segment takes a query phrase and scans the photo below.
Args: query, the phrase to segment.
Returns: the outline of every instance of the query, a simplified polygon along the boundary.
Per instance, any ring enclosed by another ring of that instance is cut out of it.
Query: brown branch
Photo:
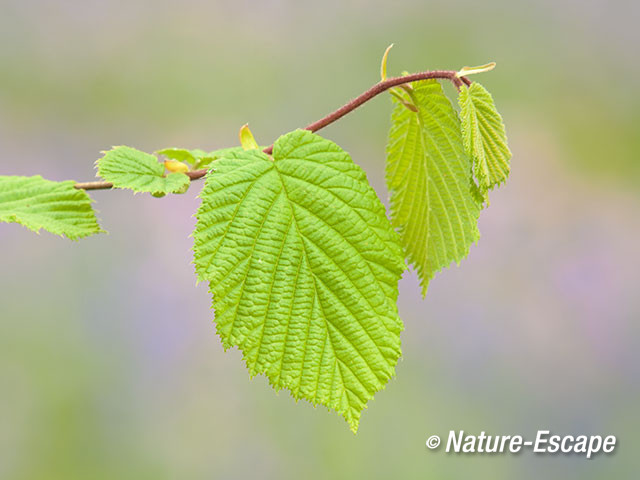
[[[95,181],[91,182],[81,182],[74,184],[75,189],[92,190],[109,189],[113,188],[113,183],[104,181]],[[205,176],[207,172],[207,169],[198,169],[200,170],[189,171],[185,173],[192,181],[199,179]]]
[[[379,82],[361,94],[333,112],[322,118],[308,125],[305,129],[310,131],[315,132],[333,123],[383,92],[394,87],[422,80],[433,79],[446,79],[452,82],[459,91],[463,84],[470,85],[472,82],[465,77],[458,77],[456,71],[442,70],[436,70],[417,73],[399,77],[395,77]],[[109,189],[113,188],[112,182],[98,181],[90,182],[76,183],[74,188],[88,190]],[[198,170],[190,171],[186,173],[192,181],[203,177],[207,174],[207,169],[200,169]],[[272,154],[273,150],[273,144],[262,151],[267,154]]]

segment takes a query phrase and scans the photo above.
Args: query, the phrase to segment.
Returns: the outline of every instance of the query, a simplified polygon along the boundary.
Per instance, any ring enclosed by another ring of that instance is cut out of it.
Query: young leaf
[[[365,174],[338,145],[308,131],[298,130],[278,138],[273,149],[273,159],[259,150],[236,151],[216,161],[207,176],[194,234],[194,259],[199,280],[209,280],[218,331],[225,348],[239,346],[251,375],[265,374],[275,389],[288,388],[295,399],[304,398],[315,405],[319,403],[342,414],[355,433],[366,402],[392,377],[400,354],[400,333],[403,327],[397,313],[397,283],[404,269],[402,250],[396,234],[387,220],[384,207],[367,181]]]
[[[242,147],[229,147],[208,152],[198,149],[167,148],[162,150],[157,151],[154,153],[162,155],[169,159],[187,163],[193,166],[194,169],[203,168],[207,166],[213,161],[224,156],[228,151],[242,150]]]
[[[166,160],[165,162],[164,160],[164,165],[167,171],[171,172],[186,173],[189,171],[189,167],[184,163],[179,161],[173,160]]]
[[[386,179],[391,195],[392,224],[398,229],[409,262],[417,269],[424,297],[429,281],[436,272],[463,258],[468,254],[470,245],[479,238],[477,225],[481,204],[471,178],[471,160],[464,151],[459,120],[456,112],[437,81],[429,80],[414,84],[410,101],[419,111],[411,111],[393,96],[395,104],[387,149],[387,166]]]
[[[382,58],[381,63],[380,71],[381,77],[381,81],[385,81],[387,78],[387,64],[388,56],[390,51],[394,44],[390,44],[385,51]]]
[[[102,231],[91,206],[91,199],[84,190],[74,189],[74,181],[55,182],[44,179],[40,176],[25,177],[17,176],[0,176],[0,221],[21,224],[35,232],[44,229],[54,234],[63,235],[72,240],[76,240]]]
[[[162,155],[171,160],[188,163],[195,168],[200,168],[203,164],[208,164],[216,158],[214,156],[200,149],[195,149],[167,148],[154,152],[158,154]]]
[[[460,71],[458,71],[456,75],[458,78],[475,74],[484,73],[488,72],[492,70],[496,67],[496,62],[491,62],[486,64],[472,67],[467,66],[463,67]]]
[[[245,150],[258,149],[259,147],[250,129],[249,128],[248,124],[244,124],[241,128],[239,132],[239,138],[241,145],[244,151]]]
[[[109,151],[97,162],[99,175],[105,180],[113,183],[114,187],[130,189],[136,192],[146,192],[159,194],[174,193],[182,193],[190,184],[190,178],[183,173],[170,173],[166,176],[164,175],[165,169],[164,165],[159,162],[155,156],[126,146],[118,146]]]
[[[473,169],[481,194],[486,197],[488,190],[505,181],[509,173],[511,153],[508,147],[504,124],[500,115],[497,111],[492,98],[488,91],[475,81],[468,88],[462,87],[459,94],[464,145],[467,152],[473,159]]]

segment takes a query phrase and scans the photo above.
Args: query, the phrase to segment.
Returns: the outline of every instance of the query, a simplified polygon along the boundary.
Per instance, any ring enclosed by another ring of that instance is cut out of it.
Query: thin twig
[[[94,181],[90,182],[81,182],[74,184],[75,189],[92,190],[109,189],[113,188],[113,183],[104,181]],[[205,176],[207,172],[207,169],[198,169],[200,170],[189,171],[185,173],[192,181],[199,179]]]
[[[109,189],[113,188],[113,183],[104,181],[93,181],[91,182],[79,182],[74,185],[75,189],[92,190]]]
[[[436,70],[417,73],[399,77],[395,77],[379,82],[361,94],[333,112],[318,120],[308,125],[305,129],[310,131],[315,132],[333,123],[383,92],[391,88],[405,84],[428,79],[446,79],[452,82],[459,91],[463,84],[470,85],[472,82],[465,77],[458,77],[456,71],[442,70]],[[90,182],[76,183],[74,188],[88,190],[109,189],[113,188],[112,182],[98,181]],[[192,171],[186,173],[192,181],[203,177],[207,174],[207,169],[201,169]],[[272,154],[273,150],[273,144],[263,150],[267,154]]]

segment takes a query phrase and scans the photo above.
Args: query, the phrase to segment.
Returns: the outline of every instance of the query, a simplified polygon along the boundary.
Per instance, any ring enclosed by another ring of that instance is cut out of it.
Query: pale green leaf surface
[[[222,157],[229,152],[242,150],[242,147],[228,147],[208,152],[198,149],[167,148],[156,152],[170,159],[189,163],[196,168],[203,168],[209,165],[213,161]]]
[[[508,147],[504,124],[500,115],[497,111],[490,93],[480,84],[473,82],[469,88],[462,87],[458,99],[460,106],[464,145],[467,152],[473,159],[473,170],[481,195],[486,196],[489,190],[505,181],[509,174],[511,153]]]
[[[190,185],[190,178],[183,173],[171,173],[165,176],[165,166],[159,162],[155,156],[126,146],[118,146],[109,151],[97,162],[99,175],[105,180],[113,183],[114,187],[119,188],[131,189],[135,192],[146,192],[160,194],[183,192]]]
[[[33,231],[38,232],[43,229],[57,235],[63,235],[70,239],[75,240],[97,233],[102,232],[91,205],[91,200],[85,191],[74,188],[75,182],[69,181],[57,182],[44,179],[40,176],[25,177],[19,176],[0,176],[0,221],[21,224]]]
[[[385,209],[368,183],[364,173],[338,145],[308,131],[298,130],[280,137],[274,144],[273,159],[259,150],[236,151],[216,161],[207,176],[194,234],[194,254],[196,270],[200,279],[209,281],[218,330],[225,348],[239,346],[251,375],[265,374],[275,389],[288,388],[294,398],[322,404],[344,416],[353,431],[357,429],[361,413],[367,402],[393,375],[400,353],[400,333],[403,327],[397,313],[397,283],[404,269],[403,254],[397,235],[386,218]]]
[[[187,163],[194,165],[202,159],[213,160],[208,153],[202,150],[198,149],[167,148],[157,151],[154,153],[162,155],[170,159]]]
[[[470,245],[479,238],[477,223],[482,202],[471,179],[471,161],[463,147],[460,124],[457,114],[437,81],[429,80],[415,84],[410,100],[419,112],[412,112],[396,98],[392,97],[395,104],[387,149],[387,167],[386,178],[391,197],[392,222],[400,234],[407,258],[417,271],[424,296],[430,280],[436,272],[462,259],[468,254]]]

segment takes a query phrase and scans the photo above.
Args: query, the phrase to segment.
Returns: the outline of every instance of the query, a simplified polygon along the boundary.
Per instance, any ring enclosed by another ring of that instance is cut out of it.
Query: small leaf
[[[245,124],[240,128],[239,135],[240,142],[243,149],[246,150],[258,149],[259,147],[254,137],[247,124]]]
[[[189,171],[189,167],[186,164],[179,161],[173,160],[166,160],[164,163],[165,168],[170,172],[175,173],[186,173]]]
[[[38,232],[41,228],[57,235],[63,235],[72,240],[76,240],[93,234],[103,232],[98,223],[94,212],[91,206],[91,200],[85,191],[74,188],[75,182],[71,181],[57,182],[47,180],[39,176],[26,177],[16,176],[0,176],[0,221],[21,224],[33,231]]]
[[[387,149],[387,166],[386,179],[391,195],[392,222],[400,234],[407,258],[417,271],[422,287],[422,295],[426,294],[428,283],[437,271],[447,267],[453,262],[459,262],[468,254],[470,245],[479,238],[477,224],[481,203],[471,176],[471,159],[465,152],[462,140],[460,123],[456,112],[437,81],[429,80],[415,83],[410,97],[411,103],[419,109],[416,114],[395,97],[391,97],[395,104]]]
[[[488,91],[475,81],[469,88],[463,87],[460,91],[458,100],[460,105],[464,145],[467,153],[473,157],[473,170],[481,194],[486,197],[489,190],[505,181],[509,174],[511,153],[508,147],[504,124],[500,115],[497,111],[492,98]]]
[[[105,180],[113,183],[114,187],[130,189],[136,192],[163,193],[170,193],[179,192],[190,184],[190,178],[183,173],[171,173],[164,177],[165,168],[163,164],[159,163],[155,156],[126,146],[118,146],[109,151],[97,162],[99,175]]]
[[[387,78],[387,62],[389,53],[394,44],[390,44],[385,51],[382,58],[380,71],[381,75],[381,81],[385,81]]]
[[[195,149],[167,148],[154,152],[158,154],[165,156],[166,158],[180,162],[185,162],[196,168],[209,163],[215,159],[215,155],[211,154],[199,149]]]
[[[491,62],[486,64],[478,66],[472,67],[465,66],[461,70],[457,72],[456,76],[459,77],[488,72],[492,70],[496,67],[496,62]]]
[[[386,217],[384,207],[367,181],[365,174],[338,145],[308,131],[298,130],[280,137],[274,144],[272,159],[259,150],[238,151],[215,161],[207,176],[194,234],[194,261],[199,279],[209,281],[218,332],[225,348],[236,346],[240,348],[251,376],[265,374],[275,389],[288,388],[294,398],[322,404],[343,415],[354,432],[367,402],[393,376],[400,353],[400,333],[403,327],[397,313],[397,284],[403,270],[402,248]]]
[[[229,147],[207,152],[197,149],[192,149],[168,148],[154,152],[173,160],[189,163],[195,169],[207,167],[213,161],[222,157],[229,152],[242,150],[242,147]]]

